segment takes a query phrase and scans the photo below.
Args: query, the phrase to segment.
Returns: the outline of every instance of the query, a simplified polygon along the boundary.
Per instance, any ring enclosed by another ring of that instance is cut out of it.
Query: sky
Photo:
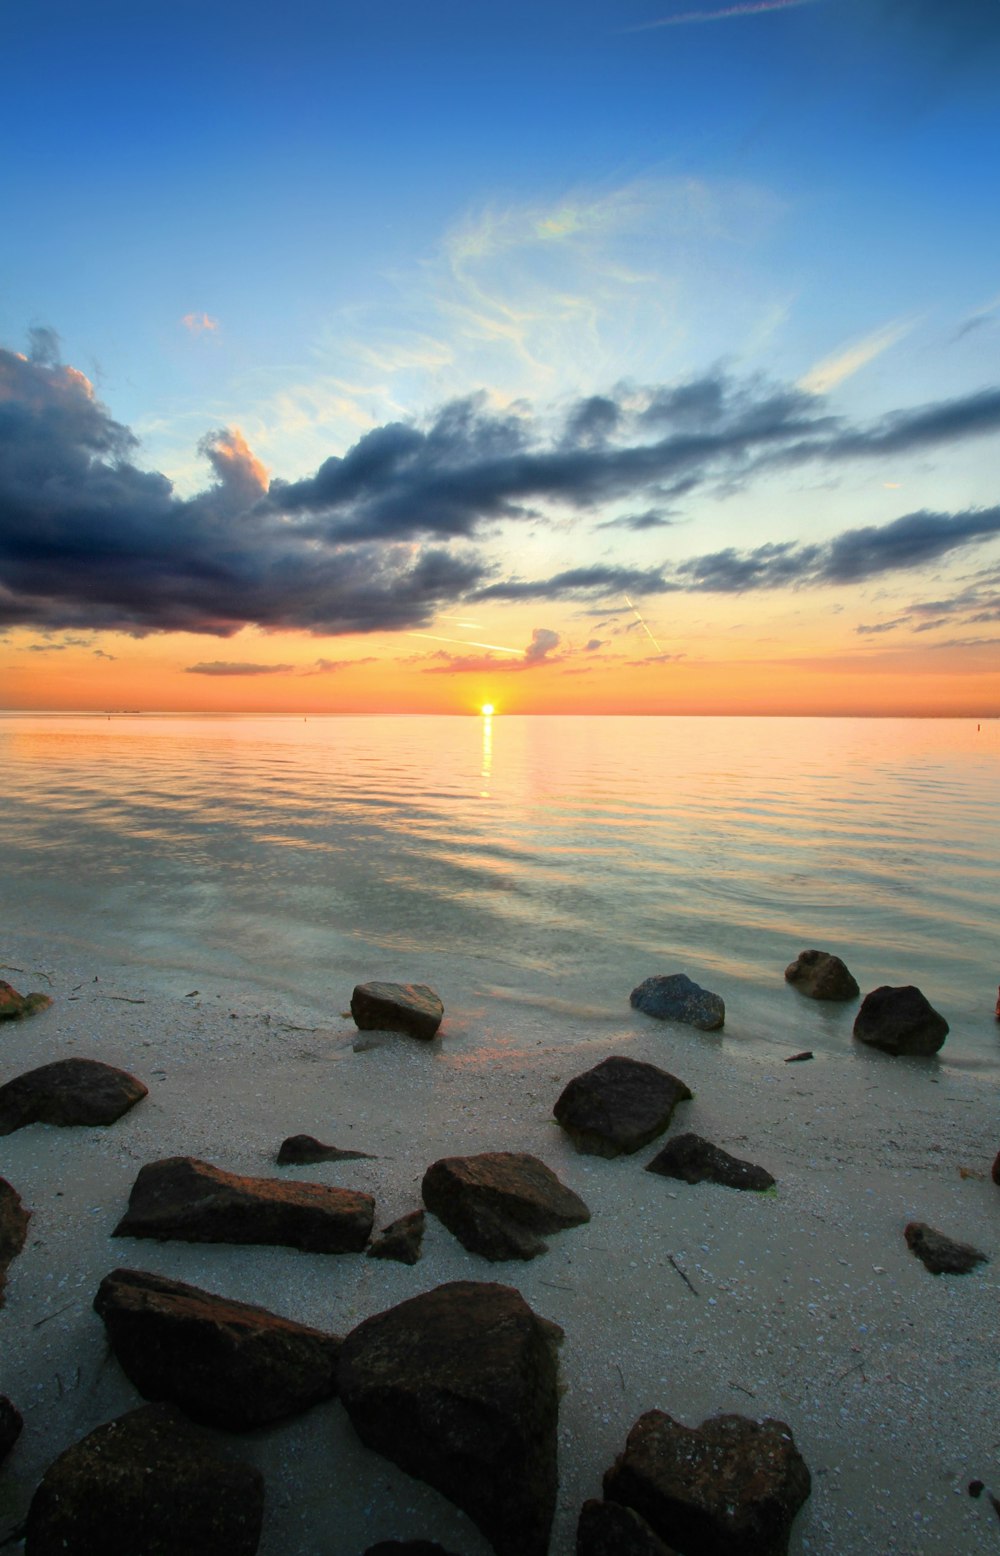
[[[36,0],[5,15],[0,187],[0,708],[355,713],[694,713],[1000,716],[1000,0],[513,0],[500,9],[444,0],[293,0],[265,9],[216,0]]]

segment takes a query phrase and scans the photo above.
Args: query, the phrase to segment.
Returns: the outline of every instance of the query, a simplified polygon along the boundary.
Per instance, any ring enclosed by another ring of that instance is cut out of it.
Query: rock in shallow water
[[[148,1094],[148,1088],[134,1076],[112,1066],[87,1058],[69,1058],[45,1065],[20,1075],[0,1088],[0,1135],[6,1135],[33,1123],[40,1122],[60,1126],[98,1126],[114,1122]]]
[[[802,994],[817,1000],[846,1001],[857,997],[860,992],[859,986],[843,961],[833,954],[815,949],[802,951],[795,962],[786,967],[785,980],[794,985]]]
[[[547,1246],[536,1234],[554,1232],[590,1221],[587,1205],[537,1158],[527,1153],[484,1153],[476,1156],[446,1158],[433,1163],[424,1175],[421,1194],[426,1208],[436,1215],[469,1251],[494,1261],[514,1258],[528,1260],[545,1251]]]
[[[458,1282],[446,1284],[366,1320],[345,1338],[338,1374],[339,1392],[355,1430],[365,1444],[441,1492],[471,1517],[500,1556],[546,1556],[555,1504],[558,1396],[556,1349],[562,1331],[536,1315],[515,1289],[490,1283]]]
[[[930,1004],[919,988],[912,986],[881,986],[866,995],[854,1024],[853,1035],[857,1039],[892,1055],[930,1056],[941,1048],[949,1031],[948,1022]]]
[[[632,1006],[657,1019],[674,1021],[705,1030],[715,1030],[724,1026],[725,1006],[721,996],[702,988],[686,975],[682,973],[671,975],[655,975],[646,979],[631,992],[630,1001]]]
[[[441,1000],[430,987],[420,984],[401,984],[385,982],[369,982],[355,987],[351,999],[351,1012],[358,1029],[400,1031],[424,1040],[433,1039],[445,1012]]]
[[[968,1273],[981,1263],[989,1262],[988,1256],[970,1245],[955,1241],[922,1222],[909,1222],[903,1231],[908,1246],[932,1274],[948,1273],[955,1274]]]
[[[581,1153],[610,1157],[633,1153],[647,1144],[665,1129],[678,1102],[691,1099],[692,1093],[682,1081],[654,1065],[621,1056],[613,1056],[569,1081],[555,1104],[554,1115]]]
[[[694,1133],[687,1133],[673,1137],[647,1166],[646,1171],[696,1184],[707,1181],[731,1188],[761,1192],[775,1186],[775,1180],[767,1169],[732,1156],[721,1148]]]

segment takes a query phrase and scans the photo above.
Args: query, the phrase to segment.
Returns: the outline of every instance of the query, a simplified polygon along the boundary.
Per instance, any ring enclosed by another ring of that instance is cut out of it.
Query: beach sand
[[[988,1178],[1000,1141],[996,1088],[936,1060],[894,1060],[851,1042],[849,1017],[843,1051],[787,1065],[788,1044],[742,1041],[737,1011],[717,1035],[654,1022],[629,1010],[624,990],[619,1014],[449,1001],[440,1037],[431,1046],[390,1034],[358,1052],[347,987],[330,989],[329,1017],[317,1028],[315,1005],[207,986],[182,999],[149,990],[139,966],[96,966],[64,944],[53,949],[13,935],[0,948],[1,978],[54,996],[50,1012],[0,1028],[0,1080],[70,1054],[118,1064],[147,1082],[150,1096],[108,1129],[28,1127],[0,1142],[0,1168],[33,1213],[24,1250],[9,1268],[0,1385],[25,1416],[25,1430],[0,1476],[0,1538],[21,1519],[45,1466],[93,1427],[142,1402],[115,1363],[91,1304],[101,1277],[118,1266],[153,1270],[338,1333],[406,1298],[455,1278],[514,1284],[538,1313],[561,1324],[560,1491],[550,1553],[571,1556],[580,1504],[595,1495],[636,1417],[655,1406],[692,1425],[719,1411],[786,1420],[813,1475],[812,1495],[795,1522],[790,1552],[837,1556],[860,1552],[997,1556],[1000,1522],[988,1498],[967,1495],[973,1478],[1000,1492],[1000,1387],[997,1338],[1000,1190]],[[377,1227],[418,1206],[422,1172],[437,1157],[489,1150],[531,1151],[548,1163],[591,1207],[590,1224],[551,1237],[548,1253],[530,1262],[491,1264],[470,1254],[430,1215],[420,1261],[413,1267],[348,1255],[109,1238],[142,1164],[176,1154],[190,1154],[237,1173],[304,1178],[374,1193]],[[360,1444],[336,1400],[265,1432],[219,1440],[263,1470],[267,1501],[261,1556],[357,1556],[378,1538],[433,1538],[461,1556],[487,1556],[489,1545],[461,1512]],[[778,1192],[764,1196],[664,1179],[642,1171],[659,1146],[613,1161],[578,1155],[551,1115],[564,1083],[613,1052],[652,1062],[684,1079],[696,1096],[677,1110],[670,1130],[693,1130],[774,1173]],[[988,1253],[992,1262],[963,1277],[932,1277],[904,1245],[903,1226],[917,1218]],[[304,1132],[377,1158],[278,1170],[273,1159],[284,1136]],[[801,1048],[824,1016],[802,999]]]

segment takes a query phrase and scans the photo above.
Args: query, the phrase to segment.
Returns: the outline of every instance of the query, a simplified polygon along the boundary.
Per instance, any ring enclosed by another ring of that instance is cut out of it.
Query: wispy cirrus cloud
[[[799,379],[797,387],[810,394],[823,395],[857,372],[907,335],[915,326],[915,320],[896,320],[885,325],[818,362]]]
[[[292,673],[296,667],[291,664],[275,664],[235,661],[209,661],[194,664],[186,667],[186,673],[207,676],[220,676],[249,677],[267,675]]]
[[[789,10],[816,3],[816,0],[746,0],[746,3],[732,5],[720,8],[692,10],[660,18],[628,28],[628,32],[643,32],[665,28],[742,19],[772,12]]]
[[[210,316],[205,312],[192,312],[183,316],[180,321],[181,325],[192,335],[211,334],[219,331],[220,325],[218,320]]]

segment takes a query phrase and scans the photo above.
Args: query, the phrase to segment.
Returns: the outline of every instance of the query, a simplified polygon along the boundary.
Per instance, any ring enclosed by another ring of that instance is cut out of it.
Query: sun
[[[486,717],[492,716],[495,710],[493,703],[484,703],[480,708],[480,713]]]

